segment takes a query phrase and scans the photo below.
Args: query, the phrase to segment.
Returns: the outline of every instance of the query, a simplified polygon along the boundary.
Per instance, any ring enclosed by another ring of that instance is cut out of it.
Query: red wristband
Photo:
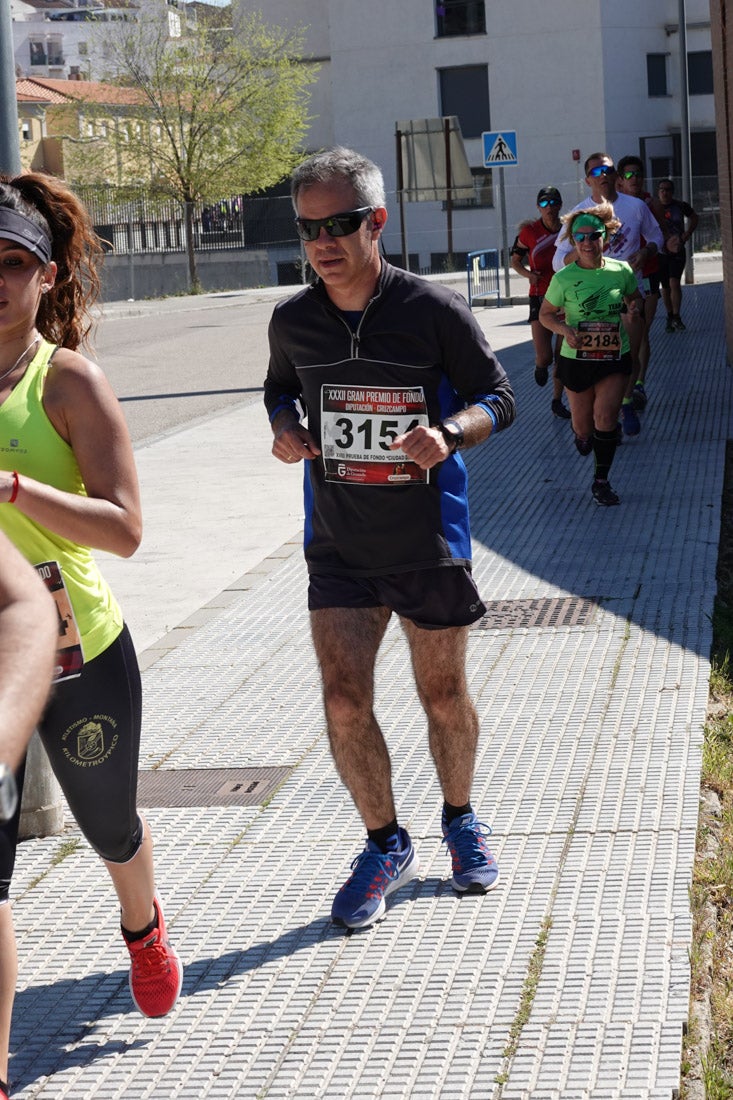
[[[12,471],[13,481],[13,488],[8,503],[14,504],[17,498],[19,490],[19,476],[17,471]]]

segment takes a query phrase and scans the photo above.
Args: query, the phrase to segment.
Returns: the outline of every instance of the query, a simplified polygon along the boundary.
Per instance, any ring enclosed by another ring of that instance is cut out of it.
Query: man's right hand
[[[282,414],[282,423],[278,415],[273,423],[274,437],[272,451],[273,456],[288,465],[303,459],[311,460],[321,453],[311,433],[298,421],[289,414]]]

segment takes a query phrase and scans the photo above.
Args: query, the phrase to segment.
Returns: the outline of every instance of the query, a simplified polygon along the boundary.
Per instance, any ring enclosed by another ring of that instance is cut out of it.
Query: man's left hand
[[[421,425],[402,435],[396,437],[390,446],[390,450],[401,450],[422,469],[430,469],[446,459],[452,452],[440,431],[436,428],[426,427]]]

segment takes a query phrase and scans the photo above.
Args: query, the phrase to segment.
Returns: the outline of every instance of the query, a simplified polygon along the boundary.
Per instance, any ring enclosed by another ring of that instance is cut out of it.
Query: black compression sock
[[[473,812],[472,807],[470,802],[460,807],[454,806],[444,801],[443,812],[444,819],[446,824],[450,825],[452,821],[459,817]]]
[[[595,463],[595,477],[599,480],[607,480],[617,446],[617,435],[616,430],[605,432],[595,429],[592,438]]]
[[[382,853],[399,848],[399,829],[397,820],[395,818],[385,826],[378,829],[371,830],[367,830],[368,839],[376,844]],[[392,838],[396,838],[396,844],[394,839]]]

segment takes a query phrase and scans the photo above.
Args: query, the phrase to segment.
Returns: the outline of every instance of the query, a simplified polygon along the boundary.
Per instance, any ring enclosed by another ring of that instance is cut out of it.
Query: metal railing
[[[499,264],[499,251],[494,249],[472,252],[468,254],[466,264],[468,283],[468,299],[469,307],[473,307],[474,301],[485,301],[491,298],[496,299],[496,304],[500,305]]]

